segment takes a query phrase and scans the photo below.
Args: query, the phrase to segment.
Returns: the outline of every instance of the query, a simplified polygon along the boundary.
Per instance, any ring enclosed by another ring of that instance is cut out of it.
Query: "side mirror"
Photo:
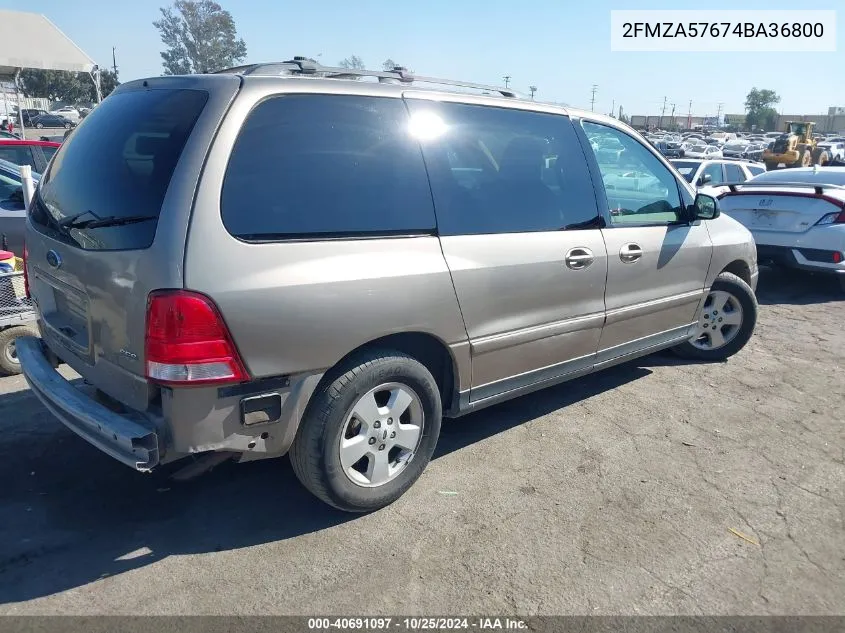
[[[694,210],[694,219],[711,220],[717,218],[720,214],[718,202],[714,197],[700,193],[696,195],[693,206]]]
[[[700,178],[699,176],[698,182],[699,186],[702,186],[712,181],[712,176],[709,174],[703,174]]]

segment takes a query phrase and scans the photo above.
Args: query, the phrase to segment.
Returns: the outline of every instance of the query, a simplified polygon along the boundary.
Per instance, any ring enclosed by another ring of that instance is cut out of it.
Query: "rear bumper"
[[[772,245],[763,245],[757,244],[758,261],[764,261],[769,260],[786,267],[812,272],[839,275],[845,275],[845,262],[835,263],[828,261],[824,261],[826,254],[833,251]]]
[[[122,463],[139,471],[151,471],[159,462],[160,455],[158,434],[130,417],[114,412],[100,404],[75,387],[56,371],[46,353],[42,341],[33,337],[22,337],[17,340],[16,347],[24,375],[33,393],[64,425],[94,446]]]

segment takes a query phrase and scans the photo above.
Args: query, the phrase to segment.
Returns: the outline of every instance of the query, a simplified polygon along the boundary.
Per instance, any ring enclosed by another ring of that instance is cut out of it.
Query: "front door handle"
[[[581,270],[586,268],[592,264],[595,259],[591,250],[585,247],[577,247],[571,249],[566,253],[565,260],[566,266],[573,270]]]
[[[622,246],[619,255],[622,262],[629,263],[633,263],[639,260],[643,254],[642,248],[637,243],[629,243]]]

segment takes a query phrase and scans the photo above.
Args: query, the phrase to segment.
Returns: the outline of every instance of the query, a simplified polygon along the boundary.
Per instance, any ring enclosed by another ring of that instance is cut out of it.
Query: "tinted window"
[[[9,173],[4,170],[0,170],[0,210],[10,210],[23,209],[22,198],[22,189],[21,180],[18,175]]]
[[[735,183],[736,182],[742,182],[746,180],[745,172],[737,165],[733,164],[726,164],[725,166],[727,182]]]
[[[419,145],[409,132],[407,111],[401,99],[324,95],[289,95],[269,99],[258,105],[249,115],[234,146],[225,177],[221,202],[223,222],[230,233],[245,239],[265,239],[327,235],[411,233],[433,231],[435,223],[431,194]]]
[[[691,182],[700,164],[699,162],[691,161],[671,161],[673,165],[686,180],[687,182]]]
[[[28,146],[19,146],[7,145],[5,146],[0,146],[0,159],[19,165],[29,165],[35,170],[40,170],[35,163],[31,150]]]
[[[683,215],[683,207],[680,197],[678,183],[672,171],[667,167],[648,149],[635,139],[619,129],[591,122],[584,122],[583,126],[588,136],[595,139],[603,137],[617,139],[623,149],[617,154],[609,154],[593,148],[602,178],[608,202],[612,225],[643,224],[666,224],[679,221]],[[600,149],[603,143],[597,142]]]
[[[766,172],[766,168],[752,165],[748,165],[747,168],[753,177]]]
[[[505,233],[587,228],[593,227],[599,215],[585,157],[571,123],[565,116],[501,108],[420,100],[408,100],[412,129],[422,144],[437,210],[439,231],[443,235]]]
[[[700,176],[702,179],[705,175],[709,175],[711,179],[708,184],[713,185],[725,182],[723,174],[722,165],[719,163],[709,163],[704,168]]]
[[[44,155],[45,161],[48,162],[52,159],[58,148],[50,146],[42,146],[41,149]]]
[[[135,249],[148,247],[153,240],[163,200],[173,172],[192,129],[208,98],[207,92],[190,90],[140,90],[114,94],[105,99],[64,142],[47,170],[33,204],[31,217],[33,223],[56,238],[86,249]],[[135,221],[118,226],[99,226],[59,229],[55,221],[79,215],[78,222],[133,217]]]

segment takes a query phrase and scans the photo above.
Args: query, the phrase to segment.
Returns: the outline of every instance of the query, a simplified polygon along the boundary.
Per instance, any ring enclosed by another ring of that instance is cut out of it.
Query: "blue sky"
[[[691,99],[694,115],[714,115],[720,101],[726,113],[742,113],[745,95],[752,86],[774,89],[783,98],[778,110],[787,113],[826,113],[829,106],[845,106],[845,2],[841,0],[746,0],[742,3],[714,0],[704,4],[660,1],[550,0],[441,0],[277,2],[270,0],[217,0],[234,15],[239,33],[247,43],[249,62],[279,60],[302,53],[332,64],[353,53],[374,69],[388,56],[422,74],[501,85],[503,75],[511,75],[511,86],[525,92],[530,84],[538,86],[537,98],[589,108],[591,85],[598,84],[595,110],[607,112],[614,101],[629,114],[659,113],[664,96],[677,105],[676,114],[686,114]],[[609,38],[609,22],[611,9],[837,9],[837,53],[611,53]],[[111,65],[112,46],[116,47],[121,80],[161,74],[160,39],[152,24],[166,0],[85,0],[3,0],[6,8],[44,13],[101,65]]]

